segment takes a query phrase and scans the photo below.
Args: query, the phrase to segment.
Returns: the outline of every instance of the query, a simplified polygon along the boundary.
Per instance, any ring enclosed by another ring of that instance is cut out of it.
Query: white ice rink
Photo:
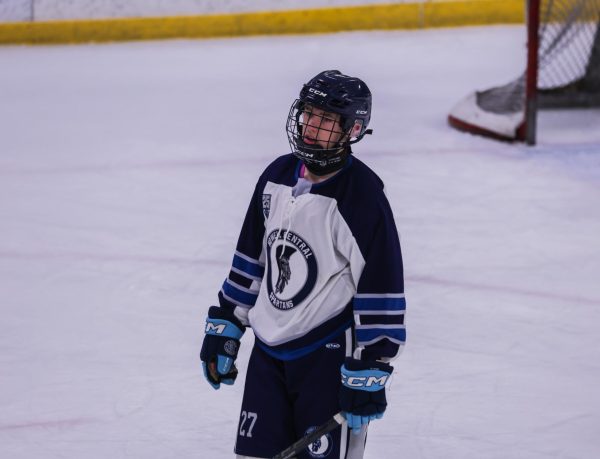
[[[336,35],[43,47],[0,47],[0,457],[10,459],[231,458],[248,355],[252,344],[251,332],[244,336],[239,364],[242,375],[236,385],[215,392],[202,378],[198,356],[205,316],[227,274],[239,230],[257,176],[272,158],[289,150],[283,124],[301,84],[319,71],[332,67],[362,77],[374,91],[373,135],[357,145],[354,152],[384,178],[400,232],[405,264],[408,344],[398,361],[386,416],[371,426],[366,459],[600,458],[600,111],[552,112],[541,115],[538,147],[498,143],[450,130],[444,118],[453,104],[470,91],[508,82],[522,70],[525,53],[523,28],[504,26],[406,32],[349,33]]]

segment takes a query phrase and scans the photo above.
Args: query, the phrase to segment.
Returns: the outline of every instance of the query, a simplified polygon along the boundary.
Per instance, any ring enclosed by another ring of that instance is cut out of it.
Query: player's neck
[[[337,170],[328,174],[320,176],[312,173],[305,166],[304,171],[304,178],[312,183],[321,183],[337,174],[340,170]]]

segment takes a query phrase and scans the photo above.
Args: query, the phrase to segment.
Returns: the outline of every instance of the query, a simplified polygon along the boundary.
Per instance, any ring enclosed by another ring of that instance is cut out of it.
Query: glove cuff
[[[384,371],[390,374],[393,372],[393,367],[387,363],[371,360],[360,360],[349,357],[346,357],[344,363],[345,369],[352,371],[369,370],[371,369]]]
[[[236,317],[232,309],[216,306],[210,306],[208,313],[208,318],[213,319],[217,319],[226,320],[230,322],[242,331],[242,334],[246,328],[242,322]]]

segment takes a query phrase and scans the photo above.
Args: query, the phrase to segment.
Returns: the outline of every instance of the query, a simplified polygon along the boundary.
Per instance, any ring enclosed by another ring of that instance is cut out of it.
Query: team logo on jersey
[[[263,194],[262,197],[262,204],[263,214],[266,220],[267,219],[268,219],[270,213],[271,203],[271,194]]]
[[[316,440],[307,447],[307,450],[310,456],[314,458],[323,458],[328,456],[331,452],[333,448],[333,443],[332,438],[330,434],[325,434]],[[306,429],[305,436],[311,433],[318,428],[315,425]]]
[[[317,264],[313,250],[299,235],[291,231],[278,229],[271,232],[267,238],[267,251],[268,255],[267,272],[267,288],[271,304],[278,309],[287,310],[294,308],[308,296],[314,287],[317,277]]]

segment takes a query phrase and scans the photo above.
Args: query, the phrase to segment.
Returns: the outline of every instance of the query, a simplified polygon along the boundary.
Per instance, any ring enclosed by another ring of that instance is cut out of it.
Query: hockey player
[[[253,329],[255,340],[248,367],[235,448],[237,457],[271,458],[341,410],[347,422],[306,449],[300,458],[363,458],[368,422],[383,416],[386,406],[385,386],[393,370],[389,363],[399,352],[405,341],[403,271],[399,240],[392,213],[379,177],[352,154],[351,146],[366,135],[371,113],[371,92],[362,80],[331,70],[320,73],[304,85],[289,111],[286,128],[292,153],[275,159],[259,178],[244,221],[231,268],[218,296],[220,305],[209,308],[201,357],[206,379],[216,390],[222,384],[233,384],[237,375],[235,363],[241,337],[248,326]]]

